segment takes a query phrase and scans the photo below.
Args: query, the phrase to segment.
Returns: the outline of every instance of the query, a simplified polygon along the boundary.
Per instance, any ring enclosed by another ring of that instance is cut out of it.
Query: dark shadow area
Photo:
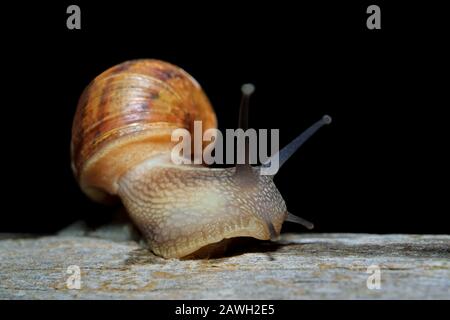
[[[248,237],[238,237],[236,238],[225,239],[219,242],[208,245],[185,257],[182,259],[221,259],[236,256],[247,253],[264,253],[268,255],[269,259],[273,260],[271,254],[284,245],[282,244],[270,241],[264,241]]]

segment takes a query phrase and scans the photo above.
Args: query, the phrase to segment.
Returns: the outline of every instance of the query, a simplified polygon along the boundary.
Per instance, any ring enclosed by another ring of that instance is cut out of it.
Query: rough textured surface
[[[284,234],[277,243],[263,242],[246,244],[246,250],[238,249],[221,259],[197,260],[166,260],[154,256],[134,241],[110,240],[91,237],[60,234],[38,238],[1,236],[0,245],[0,298],[5,299],[173,299],[383,299],[450,299],[450,235],[379,235],[357,234]],[[65,282],[69,276],[66,272],[69,265],[78,265],[81,270],[81,290],[68,289]],[[381,289],[369,290],[366,283],[368,277],[367,268],[371,265],[379,265],[381,269]]]

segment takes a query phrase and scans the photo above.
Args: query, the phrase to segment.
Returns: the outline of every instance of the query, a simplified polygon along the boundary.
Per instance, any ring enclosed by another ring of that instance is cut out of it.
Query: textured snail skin
[[[150,248],[154,253],[167,258],[180,258],[195,252],[203,247],[217,243],[224,239],[246,236],[266,240],[278,235],[287,214],[285,203],[270,177],[261,175],[254,169],[243,170],[236,174],[236,168],[218,169],[187,165],[174,165],[170,160],[170,153],[174,145],[171,139],[172,129],[183,128],[191,130],[195,120],[203,121],[203,130],[216,127],[217,123],[215,114],[206,96],[196,81],[183,70],[168,63],[156,60],[136,60],[126,62],[111,68],[95,78],[83,93],[79,101],[73,124],[71,149],[73,170],[82,190],[95,201],[106,202],[118,196],[122,201],[131,217],[146,239]]]
[[[269,176],[263,176],[253,171],[253,176],[243,179],[235,174],[235,168],[225,169],[212,169],[199,167],[171,165],[164,161],[154,159],[140,165],[123,176],[120,181],[119,194],[125,206],[147,240],[153,252],[164,257],[182,257],[192,253],[205,246],[228,238],[239,237],[252,237],[263,240],[271,239],[268,223],[272,223],[275,233],[279,235],[286,213],[286,206],[276,187]],[[254,180],[251,184],[248,180]]]

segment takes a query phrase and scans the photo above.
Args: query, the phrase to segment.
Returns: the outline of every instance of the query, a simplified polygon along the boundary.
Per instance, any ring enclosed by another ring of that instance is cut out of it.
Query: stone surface
[[[220,259],[184,260],[165,260],[153,255],[135,241],[110,240],[87,236],[77,236],[67,232],[58,235],[35,238],[2,234],[0,239],[0,299],[15,299],[450,299],[450,235],[380,235],[358,234],[285,234],[276,242],[252,242],[243,244]],[[66,269],[72,265],[78,265],[81,271],[81,289],[68,289],[66,282],[69,276]],[[372,265],[380,266],[381,289],[368,290],[367,280],[370,275],[366,270]]]

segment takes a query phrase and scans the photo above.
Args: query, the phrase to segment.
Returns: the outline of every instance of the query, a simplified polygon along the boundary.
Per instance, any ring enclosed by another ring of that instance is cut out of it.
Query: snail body
[[[204,131],[217,126],[216,116],[208,99],[196,81],[183,70],[171,64],[157,60],[132,60],[115,66],[102,73],[91,82],[80,97],[73,124],[71,145],[72,169],[83,192],[97,202],[109,202],[115,198],[120,198],[132,219],[147,241],[150,248],[154,253],[166,258],[179,258],[189,255],[206,246],[234,237],[251,237],[263,240],[271,239],[279,235],[284,220],[296,220],[287,211],[286,205],[271,176],[259,174],[259,169],[250,166],[220,169],[204,167],[200,165],[177,165],[172,162],[170,155],[175,143],[171,141],[172,130],[182,128],[192,131],[193,121],[202,121]]]

